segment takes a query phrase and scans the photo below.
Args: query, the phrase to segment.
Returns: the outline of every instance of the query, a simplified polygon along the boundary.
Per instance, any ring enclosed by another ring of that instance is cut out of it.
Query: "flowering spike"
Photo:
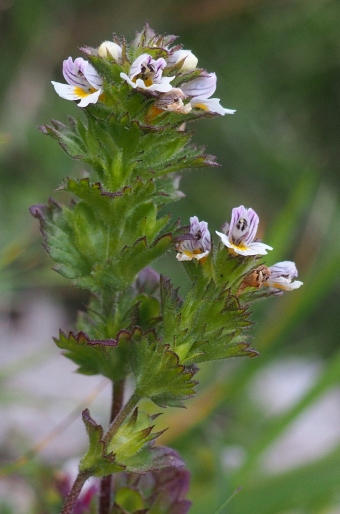
[[[31,209],[31,214],[39,220],[45,248],[55,263],[55,270],[92,294],[87,310],[79,315],[75,331],[61,332],[54,342],[78,367],[78,371],[86,375],[102,375],[114,383],[111,422],[106,431],[84,411],[83,418],[89,438],[89,449],[80,464],[80,473],[62,511],[71,512],[82,481],[90,475],[102,477],[120,471],[140,474],[183,465],[170,449],[153,446],[153,441],[162,431],[153,431],[156,418],[139,410],[139,402],[148,399],[160,407],[179,406],[195,394],[197,363],[239,356],[255,357],[258,353],[249,346],[250,311],[244,302],[298,288],[303,283],[291,280],[297,276],[295,264],[286,260],[269,268],[251,257],[266,254],[271,247],[256,240],[259,218],[253,210],[241,206],[233,209],[230,225],[217,233],[228,250],[213,247],[207,223],[193,216],[188,227],[179,228],[179,222],[169,223],[170,215],[162,214],[164,205],[181,198],[178,175],[186,169],[217,165],[212,157],[190,143],[192,134],[182,125],[196,119],[236,112],[222,107],[215,95],[217,75],[197,68],[197,59],[192,52],[173,45],[176,36],[160,36],[147,25],[131,44],[116,36],[95,48],[81,48],[85,58],[66,59],[63,64],[64,85],[53,81],[54,90],[63,98],[77,101],[82,110],[76,119],[70,119],[68,126],[54,120],[40,130],[56,139],[65,152],[73,158],[83,161],[86,175],[82,178],[67,178],[57,190],[72,196],[67,206],[50,200],[47,206],[37,205]],[[150,268],[150,264],[174,246],[192,284],[187,295],[181,300],[177,288]],[[164,506],[158,493],[155,506],[140,503],[133,508],[119,503],[119,495],[110,503],[108,484],[105,478],[105,484],[107,510],[142,512],[151,510],[186,514],[189,504],[179,493],[171,504],[166,493]],[[131,397],[125,402],[124,383],[133,374]],[[242,295],[246,286],[256,289]]]

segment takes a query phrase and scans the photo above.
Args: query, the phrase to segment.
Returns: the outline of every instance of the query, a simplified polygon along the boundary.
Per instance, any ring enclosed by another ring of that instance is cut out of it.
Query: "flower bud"
[[[195,70],[198,62],[198,60],[194,54],[189,50],[179,50],[175,52],[168,58],[167,62],[169,66],[173,66],[183,59],[185,59],[180,69],[180,71],[190,71]]]
[[[99,57],[106,58],[110,56],[117,62],[121,62],[122,51],[121,47],[116,43],[111,41],[105,41],[100,45],[98,49],[98,53]]]

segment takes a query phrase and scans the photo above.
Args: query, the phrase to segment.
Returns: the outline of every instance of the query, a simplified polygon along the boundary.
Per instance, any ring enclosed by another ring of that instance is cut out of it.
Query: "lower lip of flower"
[[[236,245],[232,243],[229,244],[231,244],[231,248],[234,252],[234,249],[237,253],[237,249],[239,251],[245,251],[249,250],[249,246],[248,248],[247,246],[242,244],[238,245]]]
[[[81,99],[86,97],[96,92],[97,90],[94,88],[89,88],[88,91],[85,91],[85,90],[81,88],[76,86],[74,89],[74,93]]]
[[[209,109],[205,104],[201,103],[198,103],[193,106],[196,108],[197,108],[207,111],[209,111]]]

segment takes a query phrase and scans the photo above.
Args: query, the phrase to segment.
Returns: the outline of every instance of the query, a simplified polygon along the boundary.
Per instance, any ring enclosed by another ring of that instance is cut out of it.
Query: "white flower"
[[[196,68],[198,61],[197,57],[189,50],[177,50],[171,55],[167,58],[167,66],[173,66],[184,59],[185,59],[179,71],[192,71]]]
[[[120,73],[121,78],[127,81],[131,87],[152,91],[165,92],[169,92],[172,88],[170,82],[176,77],[162,77],[163,70],[166,66],[166,61],[162,58],[155,60],[148,54],[142,54],[133,62],[128,75],[124,73]]]
[[[177,253],[176,258],[180,261],[189,261],[193,259],[201,260],[209,254],[211,250],[211,238],[207,222],[203,221],[199,222],[198,218],[195,216],[190,218],[190,229],[189,233],[183,235],[176,244]]]
[[[292,279],[298,276],[298,272],[295,263],[290,261],[284,261],[278,263],[274,265],[269,268],[271,273],[269,278],[263,285],[275,290],[280,290],[277,292],[291,291],[300,287],[304,283],[300,281],[292,281]]]
[[[242,205],[240,207],[232,209],[232,216],[230,225],[227,224],[225,233],[216,232],[221,239],[223,244],[229,248],[232,253],[234,253],[245,256],[254,255],[263,255],[267,254],[267,250],[272,250],[272,247],[269,246],[260,242],[254,241],[259,223],[259,218],[255,211],[251,208],[247,209]]]
[[[122,48],[117,43],[110,41],[105,41],[99,46],[98,51],[98,53],[99,57],[106,58],[110,56],[117,62],[121,62],[122,52]]]
[[[82,58],[76,58],[74,62],[70,56],[68,59],[63,61],[63,75],[68,84],[64,84],[52,81],[55,90],[60,97],[69,100],[81,100],[78,104],[79,107],[85,107],[91,103],[96,103],[98,100],[102,92],[102,80],[93,66]]]
[[[226,109],[220,105],[220,99],[209,97],[215,93],[217,78],[215,73],[212,73],[207,76],[199,77],[189,82],[182,84],[181,89],[187,97],[191,97],[190,103],[193,108],[197,108],[222,115],[229,114],[233,114],[236,110]]]

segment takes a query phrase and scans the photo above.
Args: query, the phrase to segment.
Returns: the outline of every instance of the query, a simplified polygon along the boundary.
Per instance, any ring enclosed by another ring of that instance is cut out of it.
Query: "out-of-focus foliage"
[[[184,224],[192,214],[208,221],[212,232],[229,219],[231,208],[241,204],[253,207],[260,215],[260,229],[266,232],[265,241],[274,247],[267,265],[286,259],[295,260],[304,285],[300,290],[258,305],[252,319],[257,323],[253,345],[262,355],[255,359],[201,366],[201,389],[206,391],[190,402],[187,411],[169,410],[161,425],[173,427],[163,435],[163,442],[177,447],[193,474],[191,492],[193,514],[213,514],[239,485],[244,487],[222,511],[229,514],[326,513],[340,508],[338,489],[340,477],[340,435],[331,449],[292,469],[268,466],[269,450],[314,406],[339,386],[338,325],[340,241],[338,234],[340,222],[338,165],[340,148],[340,3],[325,0],[271,1],[165,0],[161,2],[129,0],[123,2],[64,0],[59,2],[30,0],[24,2],[5,0],[0,2],[0,50],[2,57],[0,88],[0,162],[2,185],[0,192],[0,285],[4,303],[10,290],[16,299],[23,288],[41,286],[65,286],[64,280],[48,270],[50,264],[45,264],[36,227],[28,214],[28,206],[44,200],[66,175],[79,178],[85,167],[67,158],[54,141],[44,138],[35,127],[53,118],[63,120],[79,108],[61,99],[54,93],[50,80],[62,81],[61,62],[70,55],[78,57],[77,48],[85,44],[95,46],[110,37],[113,31],[131,38],[147,19],[155,31],[180,34],[180,42],[199,58],[199,64],[218,75],[217,95],[225,107],[238,109],[236,114],[194,126],[196,143],[207,145],[208,154],[215,154],[222,168],[199,170],[184,178],[181,187],[188,197],[177,203],[174,218],[181,217]],[[279,413],[270,412],[252,392],[257,379],[282,361],[282,367],[289,357],[297,358],[297,363],[318,362],[319,370],[302,396]],[[13,480],[24,481],[34,493],[36,502],[29,512],[57,509],[54,489],[42,485],[49,475],[33,463],[13,468]],[[156,262],[156,267],[168,276],[184,291],[189,285],[172,252],[167,257]],[[12,514],[13,510],[0,504],[0,510]],[[6,374],[1,371],[0,378],[5,384]]]

